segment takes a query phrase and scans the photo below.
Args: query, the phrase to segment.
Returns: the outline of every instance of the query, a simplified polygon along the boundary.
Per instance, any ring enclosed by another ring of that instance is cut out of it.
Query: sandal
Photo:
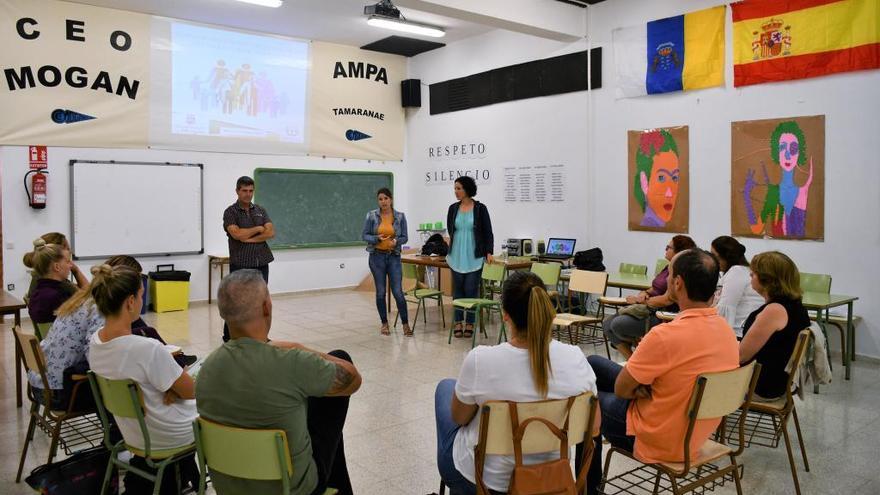
[[[463,336],[462,324],[461,323],[457,323],[454,328],[453,333],[453,334],[455,338],[462,338]]]
[[[407,322],[402,325],[402,328],[404,336],[411,337],[415,334]]]
[[[474,326],[471,324],[467,324],[464,329],[463,336],[465,338],[470,338],[473,336],[474,332]]]
[[[380,329],[381,336],[382,335],[386,335],[384,336],[390,335],[390,331],[389,326],[387,323],[383,323]]]

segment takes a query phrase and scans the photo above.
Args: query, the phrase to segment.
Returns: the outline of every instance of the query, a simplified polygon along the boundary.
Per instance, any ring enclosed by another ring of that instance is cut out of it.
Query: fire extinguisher
[[[24,178],[24,184],[30,207],[37,209],[42,209],[46,207],[47,197],[47,178],[48,170],[31,170],[27,172]],[[33,174],[31,181],[30,188],[28,188],[28,177]]]

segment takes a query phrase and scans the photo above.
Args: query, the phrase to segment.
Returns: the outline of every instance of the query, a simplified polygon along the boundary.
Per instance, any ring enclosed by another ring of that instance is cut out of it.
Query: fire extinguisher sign
[[[29,159],[30,169],[34,170],[47,169],[47,147],[38,145],[36,146],[29,146]]]

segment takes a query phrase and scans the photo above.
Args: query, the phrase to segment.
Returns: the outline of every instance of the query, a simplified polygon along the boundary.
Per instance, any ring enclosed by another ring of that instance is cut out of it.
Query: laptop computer
[[[574,256],[576,239],[550,238],[548,242],[545,254],[541,255],[540,258],[549,259],[566,259]]]

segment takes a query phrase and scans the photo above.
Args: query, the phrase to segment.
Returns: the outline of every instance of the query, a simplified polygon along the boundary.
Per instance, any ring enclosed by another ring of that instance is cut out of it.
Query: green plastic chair
[[[94,398],[104,429],[104,444],[111,452],[100,495],[106,495],[114,467],[119,466],[126,470],[129,476],[135,474],[154,483],[153,495],[158,495],[166,467],[174,463],[178,492],[181,486],[179,461],[192,454],[196,449],[195,443],[176,448],[159,450],[151,448],[150,436],[146,424],[142,393],[137,383],[130,379],[118,380],[106,379],[89,370],[88,375]],[[113,445],[110,439],[110,427],[108,412],[118,418],[132,418],[137,419],[144,441],[144,449],[137,448],[126,443],[124,439]],[[133,454],[144,458],[150,468],[158,470],[155,475],[134,467],[118,458],[118,453],[126,449]]]
[[[418,319],[419,311],[422,310],[423,320],[427,325],[427,309],[424,303],[425,299],[429,299],[436,300],[440,308],[440,312],[442,321],[442,326],[445,326],[445,308],[443,304],[443,292],[437,289],[421,288],[417,286],[412,289],[404,293],[405,297],[413,298],[416,300],[407,299],[407,302],[416,302],[418,304],[415,315],[412,321],[412,330],[414,330]],[[410,263],[403,263],[402,270],[403,279],[419,281],[418,266]],[[395,317],[394,326],[396,327],[399,316],[399,312]]]
[[[543,281],[549,296],[554,300],[557,311],[561,310],[559,292],[559,283],[562,264],[556,263],[541,263],[535,262],[530,266],[530,271],[538,276]]]
[[[52,322],[42,323],[37,323],[32,321],[34,329],[34,334],[37,338],[40,343],[45,337],[47,337],[52,325]]]
[[[481,333],[488,338],[485,328],[483,313],[485,311],[489,313],[496,312],[500,315],[501,311],[501,302],[497,300],[485,298],[461,298],[453,300],[452,305],[456,308],[462,309],[466,319],[468,313],[472,313],[478,316],[479,330],[472,335],[472,348],[475,346],[477,333]],[[486,283],[496,283],[500,285],[504,278],[506,270],[506,265],[499,263],[484,263],[482,268],[481,281],[484,287]],[[505,325],[502,318],[498,341],[499,344],[507,339]],[[449,330],[448,344],[451,344],[455,323],[453,320]]]
[[[655,269],[654,274],[655,278],[669,263],[669,261],[664,258],[660,258],[662,259],[658,259],[655,265]]]
[[[294,470],[286,432],[279,429],[249,429],[224,425],[199,417],[193,423],[194,436],[198,455],[200,476],[199,495],[205,494],[206,484],[207,468],[234,477],[252,480],[281,480],[281,495],[290,494],[290,477]],[[335,495],[339,490],[327,488],[323,495]]]
[[[623,273],[641,275],[647,275],[647,265],[642,265],[627,263],[620,263],[618,272]],[[622,296],[622,288],[618,288],[619,290],[619,296]],[[662,270],[662,266],[655,274]],[[659,259],[658,264],[659,266]]]
[[[800,272],[800,281],[801,289],[805,292],[812,292],[817,293],[830,294],[832,278],[831,275]],[[827,342],[828,338],[825,324],[827,318],[827,323],[833,325],[838,329],[840,334],[841,347],[845,353],[847,348],[846,335],[846,330],[847,321],[845,317],[836,316],[828,314],[823,317],[819,311],[810,311],[810,317],[812,321],[818,322]],[[853,325],[855,325],[860,318],[853,316]],[[844,366],[846,362],[843,353],[841,353],[841,358]],[[829,364],[831,361],[829,349]],[[852,357],[854,359],[854,351]],[[826,348],[831,348],[826,345]]]

